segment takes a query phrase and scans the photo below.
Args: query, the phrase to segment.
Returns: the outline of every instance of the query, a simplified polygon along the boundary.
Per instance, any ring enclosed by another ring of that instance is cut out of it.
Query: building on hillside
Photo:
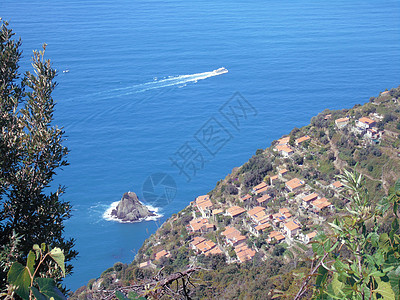
[[[295,140],[295,144],[298,146],[311,139],[308,135],[306,135],[304,136],[299,138]]]
[[[270,243],[275,240],[278,244],[279,243],[286,239],[285,238],[283,234],[281,232],[277,231],[271,231],[267,239],[267,242]]]
[[[246,242],[247,238],[240,233],[236,228],[229,226],[227,226],[225,230],[221,234],[225,237],[228,244],[234,246],[234,247],[241,244]]]
[[[247,248],[249,247],[245,244],[238,245],[240,246],[235,247],[235,252],[239,261],[242,263],[249,260],[252,260],[256,253],[253,249]]]
[[[341,129],[345,127],[349,122],[349,118],[345,117],[346,118],[340,118],[335,120],[335,123],[338,129]]]
[[[267,194],[266,194],[261,197],[257,198],[257,202],[260,203],[258,204],[265,207],[271,198],[271,196]]]
[[[318,233],[314,231],[312,232],[311,232],[307,234],[300,233],[299,236],[299,240],[303,242],[304,244],[308,244],[317,234]]]
[[[296,192],[300,190],[305,184],[305,182],[297,178],[293,178],[293,179],[286,182],[285,185],[288,190],[288,191],[292,192]]]
[[[246,210],[238,206],[233,206],[229,208],[228,207],[227,211],[226,211],[229,216],[233,218],[237,217],[246,212]]]
[[[332,115],[330,114],[328,114],[323,117],[325,118],[323,119],[328,120],[332,118]]]
[[[170,257],[170,253],[167,251],[163,249],[163,250],[160,251],[155,254],[155,258],[154,261],[157,261],[161,259],[161,258],[168,257],[166,258]]]
[[[343,184],[339,181],[334,181],[336,182],[333,182],[331,186],[333,186],[331,187],[337,190],[341,190],[343,188]]]
[[[356,126],[360,129],[362,130],[366,130],[371,128],[375,126],[376,124],[377,123],[373,120],[367,117],[362,117],[356,122]]]
[[[281,177],[281,180],[284,176],[285,175],[289,172],[288,171],[286,168],[284,169],[279,170],[278,175],[280,179]]]
[[[257,225],[250,226],[250,232],[258,237],[265,232],[269,230],[272,226],[270,223],[266,222],[265,223]]]
[[[262,181],[264,182],[262,182],[254,187],[253,186],[252,192],[256,194],[257,194],[257,192],[269,186],[265,183],[267,182]]]
[[[290,140],[290,136],[286,136],[288,137],[284,137],[280,139],[277,141],[277,145],[286,145],[288,144]]]
[[[288,157],[294,153],[294,151],[290,146],[286,145],[279,145],[275,147],[275,150],[278,151],[279,154],[284,157]]]
[[[303,204],[306,206],[311,203],[311,201],[317,200],[316,199],[320,196],[316,193],[311,193],[313,194],[306,195],[306,196],[302,198]]]
[[[204,233],[211,232],[215,230],[215,225],[209,223],[208,219],[206,218],[197,218],[199,219],[194,219],[191,221],[189,223],[188,227],[189,231],[194,232]]]
[[[284,223],[283,227],[286,233],[287,237],[291,239],[299,233],[300,228],[299,224],[292,220],[286,223]]]
[[[271,176],[270,179],[270,184],[273,185],[278,182],[279,182],[278,175],[273,175],[275,176]]]
[[[248,194],[245,195],[239,198],[240,201],[245,202],[250,199],[252,198],[252,196]]]
[[[286,217],[284,218],[288,219],[292,217],[292,215],[287,208],[282,208],[278,210],[280,211],[278,212],[282,215],[280,216]]]
[[[191,242],[191,245],[192,249],[199,253],[203,254],[208,255],[211,250],[216,247],[216,245],[213,241],[202,238],[203,239],[201,239]]]
[[[203,218],[207,218],[211,216],[212,211],[212,207],[213,205],[210,199],[209,195],[201,195],[203,196],[198,196],[195,201],[195,204],[201,214],[202,214]]]
[[[317,213],[326,208],[331,208],[333,207],[331,203],[325,197],[312,201],[311,203],[313,210],[313,211]]]
[[[155,266],[151,261],[152,260],[148,260],[148,261],[140,263],[139,266],[139,268],[146,269],[154,269],[156,268],[156,264]]]

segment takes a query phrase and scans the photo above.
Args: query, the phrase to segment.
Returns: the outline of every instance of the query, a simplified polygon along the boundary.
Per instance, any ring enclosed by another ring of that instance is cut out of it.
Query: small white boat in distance
[[[64,72],[62,73],[69,73],[69,70],[67,69],[62,71]]]
[[[228,70],[226,68],[222,67],[220,68],[219,68],[213,71],[215,73],[219,75],[220,74],[228,73]]]

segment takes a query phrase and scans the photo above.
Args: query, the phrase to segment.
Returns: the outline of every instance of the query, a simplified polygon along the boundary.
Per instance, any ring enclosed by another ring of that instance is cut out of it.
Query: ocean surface
[[[54,95],[57,100],[55,123],[65,128],[70,165],[58,173],[54,183],[66,185],[68,191],[62,198],[73,203],[73,216],[66,224],[66,236],[75,238],[79,257],[74,263],[74,274],[64,280],[69,289],[76,289],[118,261],[130,263],[145,239],[155,232],[165,219],[185,207],[197,196],[208,192],[235,167],[243,164],[260,148],[265,148],[292,128],[307,125],[312,117],[326,108],[333,109],[349,108],[400,84],[400,2],[396,0],[378,1],[233,1],[122,0],[108,1],[95,0],[77,1],[42,0],[24,1],[0,0],[0,14],[23,40],[23,69],[30,68],[31,51],[47,43],[46,55],[59,71],[57,79],[59,84]],[[127,191],[135,191],[141,200],[156,208],[164,216],[156,220],[132,224],[123,224],[103,219],[104,212]],[[229,72],[222,74],[213,70],[225,67]]]

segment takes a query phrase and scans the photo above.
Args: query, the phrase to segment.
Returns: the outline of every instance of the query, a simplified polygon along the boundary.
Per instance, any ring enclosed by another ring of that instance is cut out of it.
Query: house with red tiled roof
[[[282,242],[285,238],[283,234],[281,232],[277,231],[274,231],[270,232],[270,233],[268,237],[267,242],[270,243],[274,240],[276,240],[278,244],[279,243]]]
[[[236,246],[242,243],[245,243],[247,238],[240,233],[236,228],[229,226],[227,226],[225,230],[221,233],[224,237],[225,236],[227,243],[235,247]]]
[[[331,207],[331,203],[324,197],[325,198],[322,198],[312,201],[311,204],[313,208],[314,212],[318,212],[324,209],[324,208]]]
[[[266,206],[266,205],[269,201],[271,197],[272,196],[270,196],[267,194],[266,194],[261,197],[257,198],[257,202],[262,206]]]
[[[254,187],[253,186],[252,192],[256,195],[261,193],[261,191],[266,191],[268,188],[268,186],[264,181],[262,182]]]
[[[234,218],[241,215],[242,214],[246,212],[246,210],[238,206],[233,206],[229,208],[228,208],[226,212],[227,212],[227,213],[230,217]]]
[[[284,157],[288,157],[294,153],[294,151],[290,146],[286,145],[279,145],[275,147],[275,150],[278,151],[279,154]]]
[[[212,209],[212,214],[213,216],[223,214],[224,210],[222,209],[214,209],[213,211]]]
[[[303,204],[308,204],[312,201],[316,200],[319,196],[317,193],[311,193],[313,194],[306,195],[306,196],[302,198],[302,201],[305,203]]]
[[[198,252],[199,253],[201,253],[207,255],[209,251],[211,251],[216,245],[213,241],[204,239],[204,240],[199,243],[193,244],[192,243],[192,248]]]
[[[252,198],[252,196],[248,194],[245,195],[239,198],[240,201],[245,202],[250,199]]]
[[[153,260],[157,261],[164,257],[170,257],[170,253],[167,251],[163,249],[163,250],[160,251],[155,254],[155,259]]]
[[[139,266],[139,268],[146,269],[154,269],[156,268],[156,264],[155,266],[151,261],[152,260],[148,260],[148,261],[140,263]]]
[[[288,144],[290,140],[290,136],[286,136],[288,137],[284,137],[280,139],[277,141],[277,145],[286,145]]]
[[[270,184],[273,185],[277,182],[279,181],[278,176],[279,175],[273,175],[275,176],[271,176],[270,179]]]
[[[248,248],[249,247],[245,244],[243,244],[235,248],[235,250],[238,260],[242,263],[246,261],[250,260],[255,256],[256,252],[252,249]]]
[[[277,213],[276,213],[271,216],[270,215],[270,220],[271,218],[274,225],[279,227],[281,223],[286,221],[286,217],[281,215],[279,212]]]
[[[291,239],[292,238],[296,235],[297,235],[300,229],[300,226],[293,220],[286,223],[284,223],[283,227],[285,231],[287,236]]]
[[[343,186],[343,185],[340,181],[336,181],[332,183],[332,187],[338,190],[340,190]]]
[[[279,213],[287,219],[291,218],[292,216],[292,215],[287,208],[281,208],[280,210],[279,208]]]
[[[198,196],[195,201],[195,204],[198,209],[204,218],[210,217],[211,215],[211,210],[213,205],[210,199],[209,195],[201,195],[203,196]]]
[[[376,122],[373,120],[367,117],[361,117],[356,123],[356,125],[359,129],[364,130],[369,129],[375,126],[376,126]]]
[[[307,244],[318,234],[316,233],[318,232],[314,231],[312,232],[311,232],[307,234],[300,233],[299,235],[299,239],[305,244]]]
[[[338,129],[340,129],[346,126],[347,126],[347,125],[349,122],[349,118],[345,117],[346,118],[340,118],[335,120],[335,123]]]
[[[295,140],[295,144],[298,146],[305,142],[310,140],[311,138],[307,135],[304,136],[299,138]]]
[[[258,237],[264,232],[268,231],[272,226],[270,223],[266,222],[265,223],[254,226],[251,226],[250,229],[251,233],[252,233]]]
[[[191,221],[189,223],[188,227],[190,232],[198,232],[205,233],[210,232],[215,230],[215,225],[209,223],[208,219],[206,218],[197,218],[199,219],[194,219]]]
[[[257,206],[247,212],[252,221],[256,224],[261,224],[266,223],[269,219],[265,212],[265,208],[260,206]]]
[[[285,175],[289,172],[288,171],[287,169],[281,169],[280,171],[279,169],[278,176],[282,179],[284,175]]]
[[[295,192],[302,188],[305,184],[305,182],[297,178],[293,178],[285,183],[286,188],[291,192]]]

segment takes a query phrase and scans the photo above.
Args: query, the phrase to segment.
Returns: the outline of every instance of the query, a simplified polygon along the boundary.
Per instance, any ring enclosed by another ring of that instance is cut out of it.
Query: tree
[[[76,257],[77,252],[73,250],[74,243],[73,239],[66,240],[63,235],[64,227],[63,222],[71,216],[71,205],[60,198],[66,189],[62,186],[54,189],[51,185],[57,169],[68,165],[66,158],[69,149],[62,145],[64,131],[53,124],[54,101],[51,95],[56,85],[55,81],[56,71],[52,68],[50,60],[44,60],[45,44],[42,52],[34,51],[32,59],[33,73],[27,71],[22,77],[19,73],[19,61],[21,57],[21,40],[13,39],[14,34],[6,22],[1,22],[0,38],[0,121],[2,128],[0,134],[0,242],[4,250],[12,248],[15,255],[5,257],[1,256],[0,283],[0,288],[4,288],[7,270],[18,256],[25,263],[32,245],[44,243],[54,248],[58,247],[64,250],[66,262]],[[43,274],[52,270],[48,263],[42,265],[39,271]],[[60,283],[63,274],[59,271],[50,275]],[[72,268],[71,264],[67,264],[66,269],[67,273],[71,272]],[[14,242],[18,236],[18,243]]]
[[[295,298],[300,299],[308,289],[311,278],[315,276],[314,292],[313,299],[399,299],[400,275],[400,245],[398,208],[400,203],[400,179],[395,185],[388,197],[383,198],[375,208],[371,206],[363,177],[355,171],[352,173],[345,170],[345,174],[340,177],[342,182],[348,190],[351,200],[350,205],[347,209],[348,214],[337,218],[331,224],[332,234],[326,234],[322,233],[318,235],[312,245],[314,256],[310,274],[303,283]],[[383,216],[393,220],[388,233],[382,225]]]

